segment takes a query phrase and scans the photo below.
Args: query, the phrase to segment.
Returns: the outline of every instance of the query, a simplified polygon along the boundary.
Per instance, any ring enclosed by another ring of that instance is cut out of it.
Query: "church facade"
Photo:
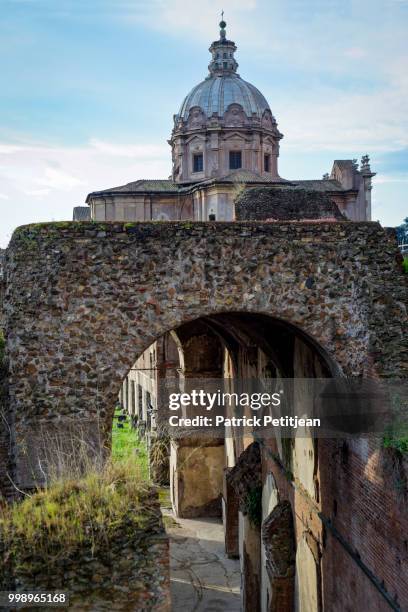
[[[323,192],[331,198],[346,217],[355,221],[371,220],[371,180],[373,176],[367,155],[363,156],[359,166],[356,160],[335,160],[330,174],[319,180],[287,180],[280,177],[278,169],[280,141],[283,137],[266,99],[256,87],[241,78],[237,72],[238,65],[235,58],[236,44],[226,38],[226,22],[220,21],[220,38],[210,45],[211,58],[208,76],[189,92],[174,119],[174,126],[169,142],[172,154],[172,173],[169,179],[137,180],[124,185],[92,192],[86,198],[87,207],[75,207],[74,220],[114,221],[181,220],[205,221],[209,220],[232,221],[236,218],[234,204],[235,196],[243,189],[256,186],[283,187]]]

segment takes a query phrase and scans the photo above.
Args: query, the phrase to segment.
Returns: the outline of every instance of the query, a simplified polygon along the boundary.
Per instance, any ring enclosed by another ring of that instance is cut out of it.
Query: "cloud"
[[[408,142],[408,116],[406,112],[406,101],[408,97],[408,63],[406,35],[406,19],[398,6],[394,6],[387,0],[380,0],[377,10],[373,11],[369,0],[347,3],[328,3],[324,0],[298,1],[290,3],[260,0],[228,0],[223,3],[228,35],[237,42],[240,54],[261,66],[256,83],[271,103],[281,130],[285,135],[281,150],[330,151],[352,155],[365,152],[394,151],[406,147]],[[153,0],[141,10],[139,3],[120,2],[121,15],[130,25],[141,24],[145,29],[155,30],[184,41],[184,45],[208,43],[217,36],[220,6],[218,1],[208,0],[204,11],[201,4],[182,0]],[[383,10],[388,15],[384,21]]]
[[[408,183],[408,174],[404,175],[393,175],[381,174],[373,179],[375,185],[394,183]]]
[[[238,43],[238,61],[250,66],[250,71],[242,66],[242,76],[254,81],[270,102],[282,132],[281,162],[298,163],[290,177],[304,177],[302,159],[315,159],[320,152],[324,171],[330,168],[333,157],[357,157],[364,153],[398,151],[408,146],[408,116],[405,109],[408,96],[408,58],[406,32],[406,19],[402,19],[403,2],[380,0],[374,11],[369,0],[346,2],[329,2],[322,0],[283,2],[276,0],[223,0],[228,36]],[[3,243],[15,225],[32,221],[70,218],[73,206],[83,203],[87,192],[123,184],[139,178],[167,178],[171,169],[170,147],[163,141],[154,142],[155,126],[149,125],[148,142],[139,142],[136,134],[147,131],[136,122],[124,124],[129,143],[104,136],[109,118],[100,116],[106,123],[99,128],[84,126],[87,142],[73,146],[51,146],[46,142],[33,142],[28,134],[26,140],[16,138],[10,142],[0,142],[0,160],[1,200],[7,200],[7,217],[1,225]],[[91,18],[93,26],[104,19],[111,31],[113,21],[127,31],[125,36],[141,34],[141,40],[152,31],[162,33],[163,45],[174,45],[180,52],[179,63],[174,66],[173,84],[168,85],[170,98],[180,87],[177,77],[189,61],[189,48],[206,50],[211,40],[217,38],[221,4],[216,0],[208,0],[205,5],[184,0],[100,0],[96,13],[94,1],[86,0],[78,5],[70,0],[61,0],[58,6],[50,0],[37,0],[33,5],[41,7],[46,18],[62,11],[76,22]],[[395,167],[389,166],[385,176],[379,174],[376,181],[387,216],[394,203],[393,198],[388,202],[385,189],[398,189],[402,192],[405,174],[393,174]],[[76,83],[87,80],[79,64],[75,72]],[[163,49],[157,49],[157,76],[160,82],[160,60]],[[309,164],[309,179],[322,174]],[[88,45],[95,45],[95,57],[100,59],[95,39],[91,37]],[[52,99],[53,92],[42,90],[43,100]],[[48,137],[51,128],[44,124],[44,139]],[[100,81],[90,83],[89,90],[100,87]],[[144,65],[147,59],[140,55],[134,59]],[[199,81],[204,65],[196,66]],[[130,99],[125,97],[121,103],[125,109]],[[116,102],[118,89],[111,88]],[[160,108],[166,108],[166,102],[160,99]],[[27,98],[25,104],[30,105],[33,98]],[[146,97],[142,97],[140,104],[146,104]],[[172,109],[163,111],[171,117]]]
[[[398,69],[395,65],[390,68],[390,77],[386,87],[378,87],[373,91],[365,93],[339,91],[333,88],[322,87],[314,91],[306,92],[302,99],[296,98],[285,104],[279,110],[272,108],[276,115],[279,125],[285,136],[282,146],[289,149],[314,150],[325,150],[353,153],[397,151],[408,147],[408,116],[406,112],[406,100],[408,96],[408,77],[395,78],[397,74],[404,75],[408,70],[408,57],[398,61]]]
[[[116,157],[126,157],[140,160],[151,159],[159,159],[169,154],[170,149],[168,145],[144,144],[120,144],[108,142],[94,138],[90,140],[90,146],[96,151],[100,153],[110,155]]]
[[[87,194],[92,191],[124,184],[140,178],[167,178],[171,170],[171,155],[169,146],[146,142],[135,145],[119,143],[93,138],[82,146],[69,147],[48,145],[44,143],[31,143],[15,145],[0,142],[0,182],[2,186],[1,199],[12,203],[2,221],[0,228],[0,248],[5,247],[15,227],[28,223],[55,220],[68,220],[72,218],[72,210],[74,206],[83,204]]]
[[[360,47],[350,47],[352,48],[345,49],[343,53],[347,57],[353,59],[361,59],[365,57],[367,57],[368,54],[366,50]]]
[[[121,2],[122,17],[129,22],[141,22],[145,27],[176,36],[181,35],[186,36],[191,39],[199,39],[208,42],[210,37],[217,38],[219,29],[218,25],[221,18],[221,5],[219,0],[207,0],[204,7],[199,3],[193,3],[187,0],[151,0],[150,4],[144,4],[143,11],[133,3]],[[255,0],[223,0],[222,6],[225,13],[224,17],[227,22],[227,27],[237,35],[244,31],[245,25],[247,29],[251,26],[249,18],[260,4]]]
[[[51,189],[27,189],[23,191],[23,193],[29,196],[38,197],[42,197],[46,196],[50,193]]]
[[[23,146],[19,145],[9,144],[0,143],[0,155],[3,154],[7,154],[5,155],[11,154],[25,150],[26,150],[30,147],[26,146]]]
[[[67,173],[61,170],[56,169],[52,167],[46,167],[44,170],[44,176],[36,181],[39,185],[43,185],[52,189],[66,191],[71,191],[74,187],[85,184],[84,182],[78,178]]]

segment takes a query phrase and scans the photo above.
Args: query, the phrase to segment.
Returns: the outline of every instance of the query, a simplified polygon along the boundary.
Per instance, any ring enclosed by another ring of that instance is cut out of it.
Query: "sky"
[[[170,137],[173,117],[189,90],[208,75],[209,43],[218,38],[220,13],[224,8],[228,38],[236,41],[240,75],[260,89],[267,99],[283,135],[278,170],[285,179],[317,179],[330,170],[334,159],[353,159],[368,153],[375,173],[373,193],[373,218],[386,226],[397,226],[408,214],[408,0],[225,0],[194,3],[184,0],[0,0],[0,247],[6,246],[15,228],[25,223],[72,219],[72,207],[84,204],[87,193],[144,178],[167,178],[171,171]]]

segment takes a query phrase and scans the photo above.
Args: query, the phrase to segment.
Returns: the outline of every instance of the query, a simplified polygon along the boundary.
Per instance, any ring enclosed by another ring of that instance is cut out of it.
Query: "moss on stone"
[[[244,504],[244,511],[247,515],[250,522],[253,526],[260,527],[262,520],[262,486],[258,486],[249,490],[245,499]]]

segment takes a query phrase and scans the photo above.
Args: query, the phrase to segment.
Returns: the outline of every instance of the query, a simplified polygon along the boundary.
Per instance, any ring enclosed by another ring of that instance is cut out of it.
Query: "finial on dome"
[[[227,24],[226,23],[224,20],[224,10],[222,10],[221,15],[221,20],[219,24],[220,28],[220,40],[224,40],[226,37],[226,31],[225,29]]]
[[[234,42],[226,38],[226,23],[224,20],[224,10],[221,13],[221,20],[219,24],[220,28],[220,38],[212,43],[209,49],[212,55],[212,59],[209,66],[210,76],[223,76],[221,75],[236,73],[238,65],[235,59],[234,54],[237,48]]]

